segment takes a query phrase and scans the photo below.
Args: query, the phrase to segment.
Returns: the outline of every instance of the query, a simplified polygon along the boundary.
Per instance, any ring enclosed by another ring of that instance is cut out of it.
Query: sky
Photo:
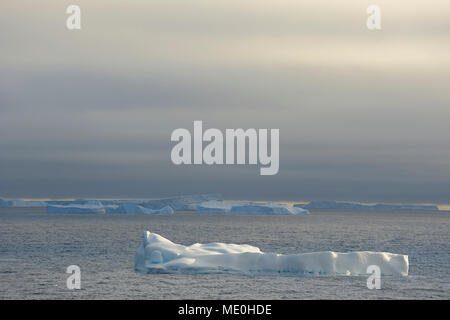
[[[160,0],[39,1],[18,0],[0,2],[0,197],[24,197],[151,198],[194,193],[221,192],[226,199],[307,200],[329,199],[369,201],[450,203],[450,25],[448,0],[423,1],[351,0],[334,1],[246,0]],[[204,128],[280,128],[280,170],[276,176],[260,176],[258,166],[174,166],[170,159],[172,130],[179,128],[193,129],[193,120],[202,120]],[[382,30],[374,31],[366,28],[366,8],[372,4],[380,5],[382,16]],[[81,7],[81,30],[68,30],[66,9],[72,3]]]

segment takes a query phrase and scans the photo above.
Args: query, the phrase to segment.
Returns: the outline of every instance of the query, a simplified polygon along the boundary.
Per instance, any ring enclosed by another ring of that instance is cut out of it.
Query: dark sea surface
[[[313,212],[307,216],[236,215],[179,213],[172,215],[68,214],[47,214],[43,208],[0,208],[0,299],[450,299],[450,212]],[[254,245],[263,251],[287,254],[330,250],[340,252],[371,250],[405,254],[409,256],[410,269],[408,277],[382,277],[381,290],[369,290],[366,285],[367,276],[263,276],[216,274],[177,275],[169,274],[141,274],[134,271],[134,256],[145,230],[157,233],[177,243],[188,245],[193,243],[220,242]],[[81,290],[69,290],[66,286],[66,268],[70,265],[78,265],[81,269]]]

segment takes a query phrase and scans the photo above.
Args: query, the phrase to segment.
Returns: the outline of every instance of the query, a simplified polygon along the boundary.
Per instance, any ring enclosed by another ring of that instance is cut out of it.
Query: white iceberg
[[[114,213],[137,214],[172,214],[175,212],[174,211],[170,206],[166,206],[160,209],[155,209],[155,210],[144,207],[143,206],[132,203],[126,203],[116,206],[105,206],[106,208],[106,212],[109,213]]]
[[[312,201],[307,204],[296,204],[293,206],[306,209],[326,209],[345,210],[368,211],[381,211],[404,210],[428,210],[435,211],[440,209],[435,205],[427,205],[405,204],[391,204],[371,203],[367,203],[344,201]]]
[[[293,207],[285,204],[278,204],[270,202],[266,203],[256,203],[248,201],[207,201],[198,205],[196,212],[201,213],[218,213],[241,214],[268,214],[275,215],[277,214],[282,215],[309,214],[308,210],[301,208],[297,207]]]
[[[272,253],[264,253],[259,248],[248,245],[217,243],[202,244],[198,243],[187,246],[177,244],[157,234],[146,231],[143,234],[143,241],[138,250],[135,257],[135,270],[144,273],[226,273],[249,274],[269,274],[316,275],[366,275],[368,265],[375,265],[379,267],[382,275],[408,276],[408,255],[366,251],[345,253],[338,253],[330,251],[287,255]]]

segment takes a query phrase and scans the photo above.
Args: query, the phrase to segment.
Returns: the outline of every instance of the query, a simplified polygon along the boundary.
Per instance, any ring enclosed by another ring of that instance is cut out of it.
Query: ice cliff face
[[[135,258],[135,270],[144,273],[227,273],[250,274],[270,274],[313,275],[367,275],[367,266],[376,265],[381,269],[381,275],[408,276],[408,256],[383,252],[375,252],[365,251],[345,253],[339,253],[330,251],[285,255],[273,253],[264,253],[258,247],[242,244],[213,243],[203,244],[198,243],[187,246],[175,243],[157,234],[146,231],[143,235],[142,243],[137,251]]]

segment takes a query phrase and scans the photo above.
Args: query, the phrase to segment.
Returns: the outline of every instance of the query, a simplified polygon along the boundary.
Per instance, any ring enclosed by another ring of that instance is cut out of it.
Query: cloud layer
[[[450,202],[450,125],[450,95],[447,88],[450,81],[450,22],[445,14],[450,8],[448,1],[409,1],[407,5],[390,1],[377,1],[382,10],[382,31],[372,32],[365,27],[367,1],[199,1],[77,1],[82,11],[82,30],[70,31],[65,28],[65,9],[71,2],[41,1],[39,10],[29,1],[0,3],[0,195],[12,197],[155,197],[182,193],[221,192],[228,198],[285,199],[331,199],[428,202]],[[192,128],[193,120],[203,120],[205,127],[228,128],[280,128],[280,173],[272,177],[260,177],[256,167],[203,167],[173,166],[170,161],[170,133],[178,127]]]

